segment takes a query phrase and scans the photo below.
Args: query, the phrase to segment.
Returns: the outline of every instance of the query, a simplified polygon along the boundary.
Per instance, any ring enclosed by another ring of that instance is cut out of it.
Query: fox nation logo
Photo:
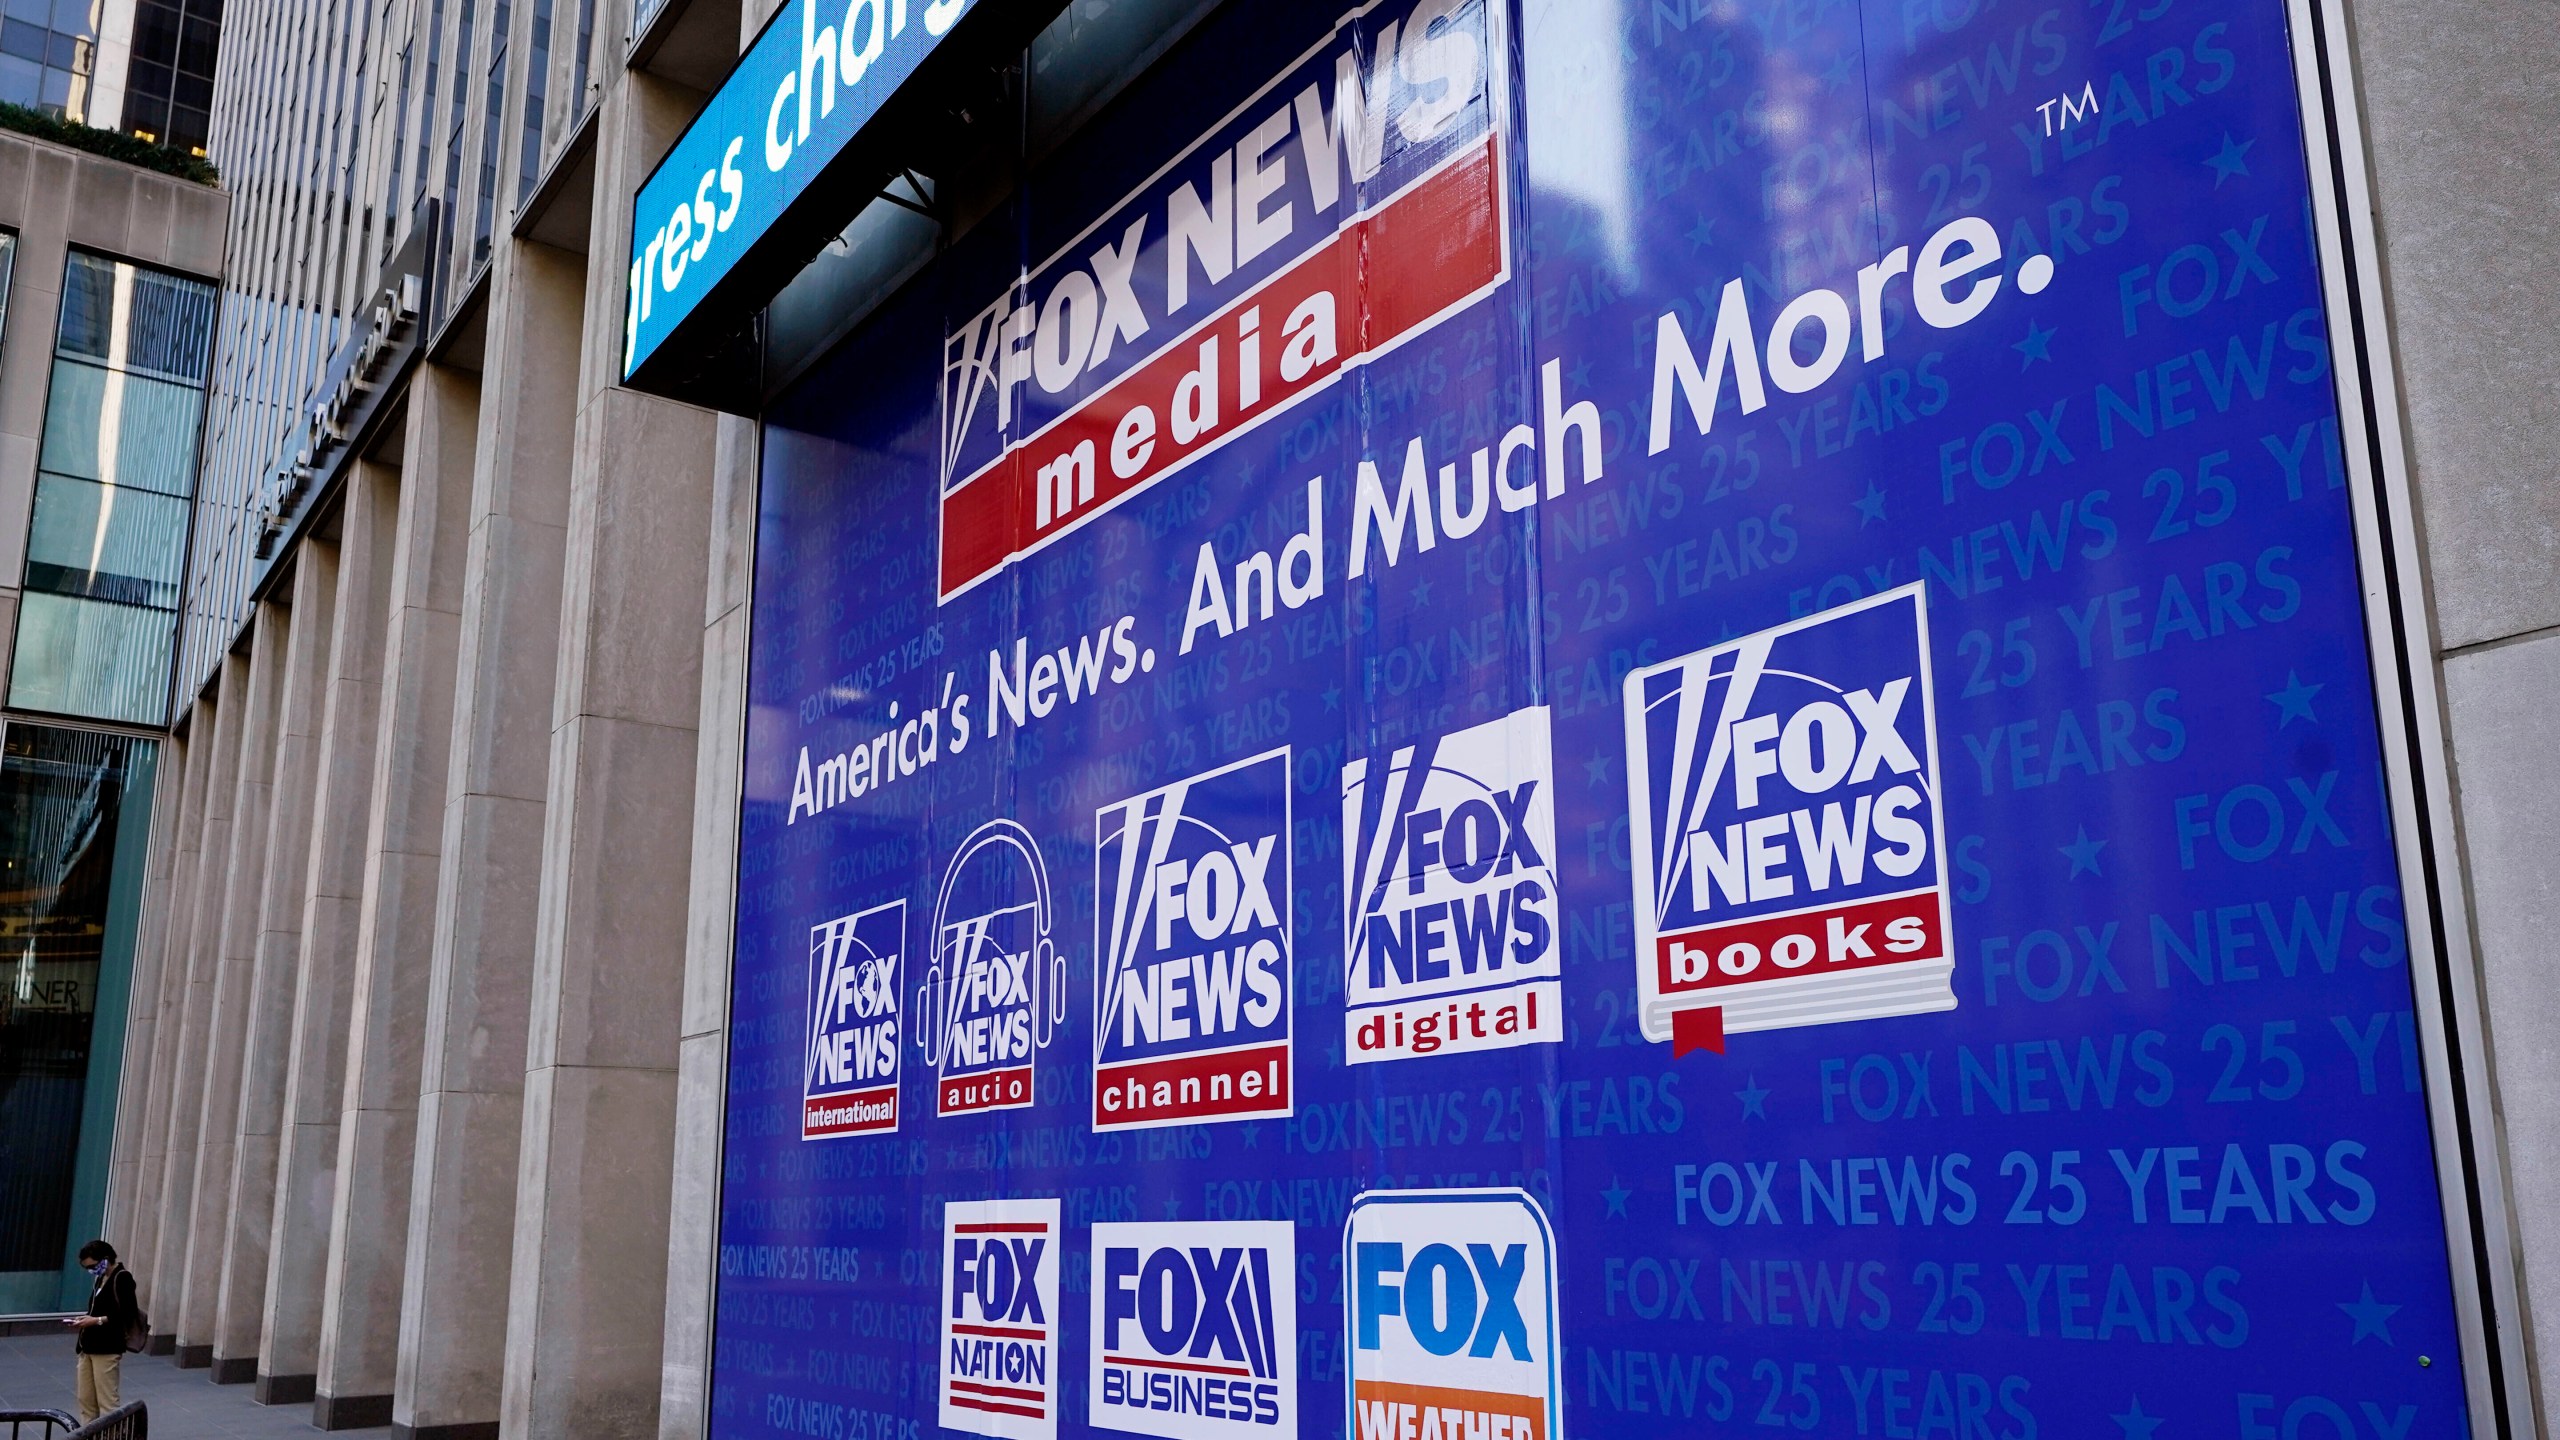
[[[1346,909],[1346,1057],[1350,1064],[1560,1041],[1562,1017],[1549,711],[1533,706],[1483,724],[1346,764],[1342,773]]]
[[[1923,586],[1917,583],[1629,674],[1625,691],[1642,1025],[1650,1038],[1720,1049],[1722,1034],[1941,1010],[1954,1007],[1937,749]]]
[[[1557,1276],[1553,1230],[1535,1199],[1517,1188],[1368,1192],[1354,1199],[1345,1227],[1346,1322],[1351,1374],[1347,1434],[1354,1440],[1561,1440],[1561,1395],[1558,1366]]]
[[[939,1419],[943,1427],[1013,1440],[1052,1440],[1056,1432],[1060,1211],[1058,1199],[946,1202],[943,1261],[942,1354]]]
[[[1291,1114],[1291,768],[1285,747],[1155,790],[1096,812],[1096,955],[1094,1126],[1098,1131]]]
[[[899,1046],[897,989],[907,909],[903,899],[818,925],[811,929],[808,1044],[804,1064],[803,1140],[895,1131],[898,1125]]]
[[[1294,1226],[1285,1220],[1152,1223],[1097,1222],[1092,1228],[1089,1422],[1093,1427],[1178,1440],[1235,1440],[1239,1437],[1289,1437],[1297,1435]]]

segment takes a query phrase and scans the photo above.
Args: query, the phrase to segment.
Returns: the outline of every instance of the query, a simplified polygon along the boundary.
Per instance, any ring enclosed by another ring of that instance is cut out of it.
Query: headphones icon
[[[965,960],[967,956],[946,956],[946,924],[955,883],[964,866],[980,852],[1006,846],[1020,853],[1032,876],[1035,939],[1032,944],[1028,977],[1034,1048],[1046,1048],[1066,1016],[1066,962],[1054,945],[1053,902],[1048,877],[1035,839],[1023,825],[1006,817],[983,823],[963,842],[948,866],[937,897],[928,934],[933,958],[916,994],[921,1043],[927,1063],[939,1067],[947,1056],[950,1023],[958,1003],[957,988],[964,967],[945,960]]]

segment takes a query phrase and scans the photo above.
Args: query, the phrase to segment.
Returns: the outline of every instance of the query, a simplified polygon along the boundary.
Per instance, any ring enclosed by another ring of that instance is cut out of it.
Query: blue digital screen
[[[726,1440],[962,1434],[1483,1440],[1766,1433],[1882,1438],[2441,1436],[2467,1432],[2466,1385],[2389,805],[2357,555],[2292,45],[2282,4],[1385,0],[1357,11],[1235,0],[1208,18],[768,413],[764,430],[721,1208],[713,1431]]]

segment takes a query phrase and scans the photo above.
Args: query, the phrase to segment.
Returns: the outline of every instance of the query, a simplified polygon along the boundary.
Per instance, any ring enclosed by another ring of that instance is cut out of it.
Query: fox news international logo
[[[1953,1008],[1941,799],[1923,585],[1913,584],[1631,673],[1625,687],[1641,1021],[1649,1038],[1720,1048],[1722,1034]]]
[[[1561,1039],[1562,1016],[1549,711],[1541,706],[1346,764],[1342,772],[1346,910],[1346,1059],[1352,1063],[1485,1050]]]
[[[1344,1255],[1346,1338],[1351,1374],[1347,1433],[1355,1440],[1414,1440],[1422,1434],[1488,1440],[1561,1440],[1561,1392],[1558,1363],[1558,1287],[1554,1233],[1537,1201],[1516,1188],[1368,1192],[1354,1199],[1345,1227]]]
[[[1015,1440],[1052,1440],[1056,1432],[1060,1217],[1060,1201],[1049,1199],[946,1203],[943,1266],[942,1340],[939,1421],[946,1428]]]
[[[897,990],[906,919],[905,901],[898,900],[811,928],[808,1041],[804,1065],[803,1140],[895,1131],[898,1124],[899,1047]]]
[[[1244,1437],[1292,1437],[1297,1435],[1294,1226],[1285,1220],[1096,1224],[1092,1227],[1089,1422],[1095,1428],[1184,1440],[1240,1440]]]
[[[1291,758],[1285,747],[1105,807],[1096,813],[1096,985],[1094,1124],[1099,1130],[1291,1114]]]

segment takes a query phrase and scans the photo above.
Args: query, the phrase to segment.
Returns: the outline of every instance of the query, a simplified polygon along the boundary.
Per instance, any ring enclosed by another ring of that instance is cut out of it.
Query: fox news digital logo
[[[1559,1041],[1562,1018],[1549,711],[1542,706],[1346,764],[1342,773],[1346,910],[1346,1058],[1350,1064]]]
[[[1351,1440],[1561,1440],[1561,1396],[1558,1365],[1558,1285],[1553,1231],[1538,1203],[1516,1188],[1369,1192],[1355,1198],[1345,1225],[1346,1339],[1351,1361],[1348,1429]]]
[[[1284,1220],[1095,1224],[1092,1228],[1089,1423],[1096,1428],[1183,1440],[1297,1435],[1296,1396],[1294,1225]]]
[[[1284,747],[1105,807],[1096,814],[1096,988],[1094,1128],[1131,1128],[1256,1117],[1287,1117],[1291,1112],[1291,960],[1290,755]]]
[[[1721,1034],[1950,1009],[1954,1006],[1940,789],[1923,585],[1917,583],[1631,673],[1625,687],[1641,1016],[1646,1034],[1659,1041],[1703,1021],[1715,1046]]]
[[[906,918],[905,901],[899,900],[811,928],[808,1046],[804,1064],[803,1140],[895,1131],[898,1124],[899,1041],[897,989]]]
[[[1058,1199],[946,1202],[943,1264],[942,1353],[938,1420],[946,1428],[1017,1440],[1053,1440],[1056,1430],[1060,1217]]]

